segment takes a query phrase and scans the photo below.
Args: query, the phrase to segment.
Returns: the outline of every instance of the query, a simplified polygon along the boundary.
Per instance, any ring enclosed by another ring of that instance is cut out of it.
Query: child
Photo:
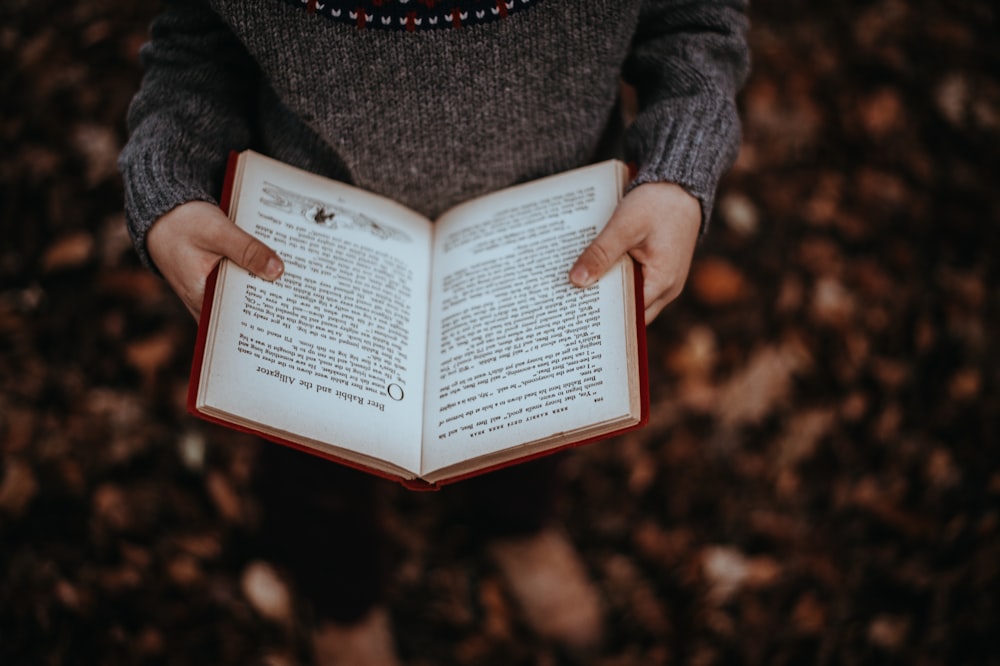
[[[432,217],[457,202],[512,184],[577,167],[593,160],[617,122],[616,107],[622,78],[637,91],[638,112],[622,137],[626,158],[634,162],[638,174],[605,229],[581,255],[567,277],[577,286],[589,285],[626,251],[642,264],[647,324],[678,294],[686,278],[697,238],[707,225],[717,181],[736,156],[740,133],[734,98],[748,67],[744,0],[181,0],[167,3],[142,54],[147,73],[129,112],[130,139],[121,157],[129,227],[141,259],[163,275],[193,315],[199,312],[206,276],[222,256],[269,280],[280,277],[284,265],[275,253],[231,224],[216,204],[228,152],[250,147],[295,165],[387,195]],[[263,450],[276,462],[263,468],[261,497],[265,507],[279,506],[289,492],[313,499],[314,510],[350,513],[369,500],[372,482],[270,445]],[[497,550],[510,558],[565,561],[573,555],[531,516],[508,516],[509,534],[519,534],[518,547]],[[314,596],[355,599],[354,608],[330,610],[331,628],[368,616],[377,600],[375,575],[360,591],[332,584]],[[354,538],[339,528],[337,535],[301,532],[294,552],[319,552],[356,543],[357,560],[374,561],[363,553],[376,539]],[[582,643],[599,632],[589,611],[568,627],[541,629],[565,643]],[[522,484],[516,477],[532,478],[530,492],[544,498],[548,475],[527,464],[481,482]],[[347,477],[339,500],[322,499],[330,474]],[[593,606],[597,595],[582,593],[563,606]],[[525,598],[527,617],[561,616],[562,611],[533,612]],[[357,636],[337,630],[328,633],[347,645]],[[354,531],[368,535],[367,522],[354,516]],[[563,567],[579,578],[578,567]]]

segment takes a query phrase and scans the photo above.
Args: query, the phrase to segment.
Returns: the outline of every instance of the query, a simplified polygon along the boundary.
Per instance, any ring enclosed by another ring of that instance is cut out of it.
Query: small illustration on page
[[[330,229],[350,229],[366,232],[382,240],[390,240],[404,242],[411,242],[411,238],[407,233],[381,223],[365,214],[339,204],[333,204],[311,197],[265,182],[261,203],[268,207],[288,213],[301,215],[306,220]]]

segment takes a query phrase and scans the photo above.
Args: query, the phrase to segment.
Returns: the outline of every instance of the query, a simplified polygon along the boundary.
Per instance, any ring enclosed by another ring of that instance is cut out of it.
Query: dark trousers
[[[359,619],[381,598],[381,570],[386,564],[382,559],[379,528],[376,513],[376,495],[380,484],[388,483],[373,476],[275,444],[264,443],[258,463],[255,486],[261,509],[260,535],[262,552],[290,573],[298,590],[311,604],[318,617],[346,623]],[[443,503],[442,511],[460,507],[470,525],[488,526],[487,538],[529,534],[541,528],[550,518],[554,496],[554,481],[559,456],[551,456],[460,482],[435,493],[434,501]]]

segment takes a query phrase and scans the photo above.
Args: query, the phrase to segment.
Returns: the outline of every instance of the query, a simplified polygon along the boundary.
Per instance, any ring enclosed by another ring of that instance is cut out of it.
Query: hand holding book
[[[622,199],[605,228],[581,255],[569,274],[573,284],[580,287],[588,286],[605,274],[620,257],[628,253],[641,265],[644,288],[645,324],[650,324],[666,305],[680,294],[688,274],[701,225],[701,209],[699,201],[678,185],[671,183],[646,183],[635,188]]]
[[[150,230],[146,240],[149,253],[156,267],[195,318],[199,317],[204,297],[205,284],[209,275],[221,259],[226,258],[249,271],[269,281],[278,279],[285,268],[277,253],[258,239],[234,224],[218,206],[202,201],[191,201],[174,208],[159,219]]]

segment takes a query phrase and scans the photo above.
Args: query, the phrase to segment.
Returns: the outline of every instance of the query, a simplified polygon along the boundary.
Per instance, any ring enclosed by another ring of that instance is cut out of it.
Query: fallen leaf
[[[759,227],[759,211],[751,198],[744,194],[736,192],[731,192],[724,195],[720,200],[718,204],[720,215],[728,227],[742,236],[750,236],[755,234]]]
[[[206,487],[213,504],[221,517],[227,522],[235,524],[242,524],[245,518],[241,500],[234,487],[223,473],[216,471],[211,471],[206,478]]]
[[[262,561],[253,561],[245,567],[241,576],[241,590],[244,596],[253,608],[263,617],[280,625],[287,626],[291,624],[293,619],[293,609],[291,593],[287,584],[271,565]]]
[[[909,187],[903,179],[895,173],[870,167],[863,167],[858,169],[855,178],[855,189],[858,197],[866,210],[875,211],[882,215],[891,214],[895,211],[904,210],[914,197]]]
[[[803,306],[805,299],[805,287],[801,279],[797,276],[793,275],[789,275],[783,279],[775,306],[776,313],[794,313],[799,311]]]
[[[115,530],[122,531],[126,530],[134,524],[134,518],[131,506],[123,489],[115,484],[109,482],[101,485],[95,489],[91,500],[93,509],[97,519],[103,524]]]
[[[82,124],[75,128],[72,139],[77,152],[84,158],[85,167],[84,178],[87,185],[92,187],[105,180],[117,177],[118,172],[117,161],[121,148],[117,135],[111,128],[102,125]]]
[[[817,281],[813,291],[810,311],[817,324],[828,326],[839,329],[846,329],[852,325],[857,303],[852,293],[848,290],[836,279],[829,277],[823,277]]]
[[[790,345],[765,347],[755,352],[745,367],[728,379],[719,389],[715,409],[721,425],[731,428],[746,424],[759,423],[788,398],[794,376],[803,366],[803,359]]]
[[[687,528],[677,528],[667,531],[651,520],[645,520],[634,529],[633,540],[638,553],[661,567],[668,569],[679,564],[691,547],[694,540],[694,534]]]
[[[837,278],[843,274],[845,263],[843,253],[839,245],[828,238],[820,236],[810,236],[802,241],[799,245],[798,254],[798,260],[802,267],[811,274],[821,278],[824,277]]]
[[[629,600],[630,609],[636,625],[651,635],[663,635],[668,631],[671,625],[665,602],[657,597],[650,585],[639,585],[632,593]]]
[[[80,587],[64,579],[60,579],[56,584],[54,590],[55,596],[59,603],[66,608],[78,612],[84,610],[86,595],[81,591]]]
[[[811,593],[806,591],[797,601],[792,612],[792,619],[795,626],[800,632],[811,635],[820,635],[827,624],[827,608]]]
[[[147,269],[124,269],[104,271],[97,282],[97,288],[103,293],[136,302],[147,304],[151,301],[155,302],[162,301],[171,293],[165,281],[148,270]]]
[[[886,650],[894,652],[900,649],[906,643],[910,627],[910,622],[908,618],[899,616],[883,614],[873,619],[868,628],[868,638],[871,643]]]
[[[953,125],[961,127],[964,123],[970,99],[970,85],[966,76],[959,72],[949,72],[936,86],[934,92],[935,101],[938,109],[944,118]]]
[[[938,490],[945,490],[958,487],[962,480],[962,471],[957,465],[952,454],[946,447],[936,447],[929,453],[925,467],[925,476],[930,486]]]
[[[779,565],[769,557],[748,557],[738,549],[727,546],[713,546],[704,549],[701,554],[701,562],[702,570],[709,588],[707,597],[716,604],[723,604],[746,587],[754,589],[770,586],[776,582],[781,572]]]
[[[479,601],[484,613],[482,625],[487,636],[495,638],[505,638],[511,636],[512,610],[507,602],[501,585],[497,579],[487,578],[482,581],[479,587]]]
[[[36,426],[35,422],[36,418],[34,411],[0,403],[3,414],[0,418],[0,433],[4,434],[0,442],[0,452],[7,453],[16,453],[24,450],[30,445]]]
[[[129,364],[139,372],[147,386],[152,385],[160,371],[170,363],[177,347],[177,342],[172,332],[168,331],[130,343],[125,350],[126,358]]]
[[[201,431],[193,430],[189,430],[182,434],[177,443],[178,454],[181,461],[186,468],[194,472],[200,472],[204,470],[207,447],[205,435]]]
[[[38,493],[39,486],[33,470],[30,465],[20,459],[7,456],[3,461],[3,479],[0,483],[0,511],[16,518],[22,516]]]
[[[219,535],[214,533],[202,533],[198,534],[188,534],[177,537],[174,542],[177,547],[185,553],[190,555],[200,560],[213,560],[219,557],[222,553],[223,548]]]
[[[951,398],[956,401],[968,401],[976,398],[981,394],[982,378],[981,372],[979,368],[965,368],[955,373],[950,379],[948,385],[948,392]]]
[[[794,415],[789,421],[782,435],[777,444],[777,466],[786,468],[793,467],[813,454],[819,441],[830,431],[835,421],[836,411],[832,408],[814,408]]]
[[[171,558],[167,564],[167,573],[170,580],[176,584],[183,587],[189,587],[195,585],[202,579],[203,573],[200,565],[197,559],[191,555],[183,553]]]
[[[730,305],[742,299],[746,296],[748,289],[746,280],[742,272],[729,262],[720,258],[705,258],[696,262],[691,277],[691,286],[696,298],[702,302],[712,306],[721,306]]]
[[[827,226],[831,223],[841,214],[844,198],[845,179],[843,173],[832,171],[828,171],[817,176],[815,186],[802,207],[802,213],[805,219],[815,226]]]
[[[675,373],[682,376],[708,377],[714,369],[717,358],[717,349],[716,336],[710,327],[697,325],[690,328],[681,344],[668,351],[667,362],[668,367]]]
[[[906,121],[903,105],[899,95],[893,87],[883,87],[862,100],[859,105],[859,111],[862,124],[869,135],[877,139],[885,136],[895,129],[903,127]]]
[[[41,261],[43,271],[48,273],[81,267],[90,259],[94,249],[94,239],[90,233],[81,231],[64,236],[56,240],[54,244],[48,247]]]

